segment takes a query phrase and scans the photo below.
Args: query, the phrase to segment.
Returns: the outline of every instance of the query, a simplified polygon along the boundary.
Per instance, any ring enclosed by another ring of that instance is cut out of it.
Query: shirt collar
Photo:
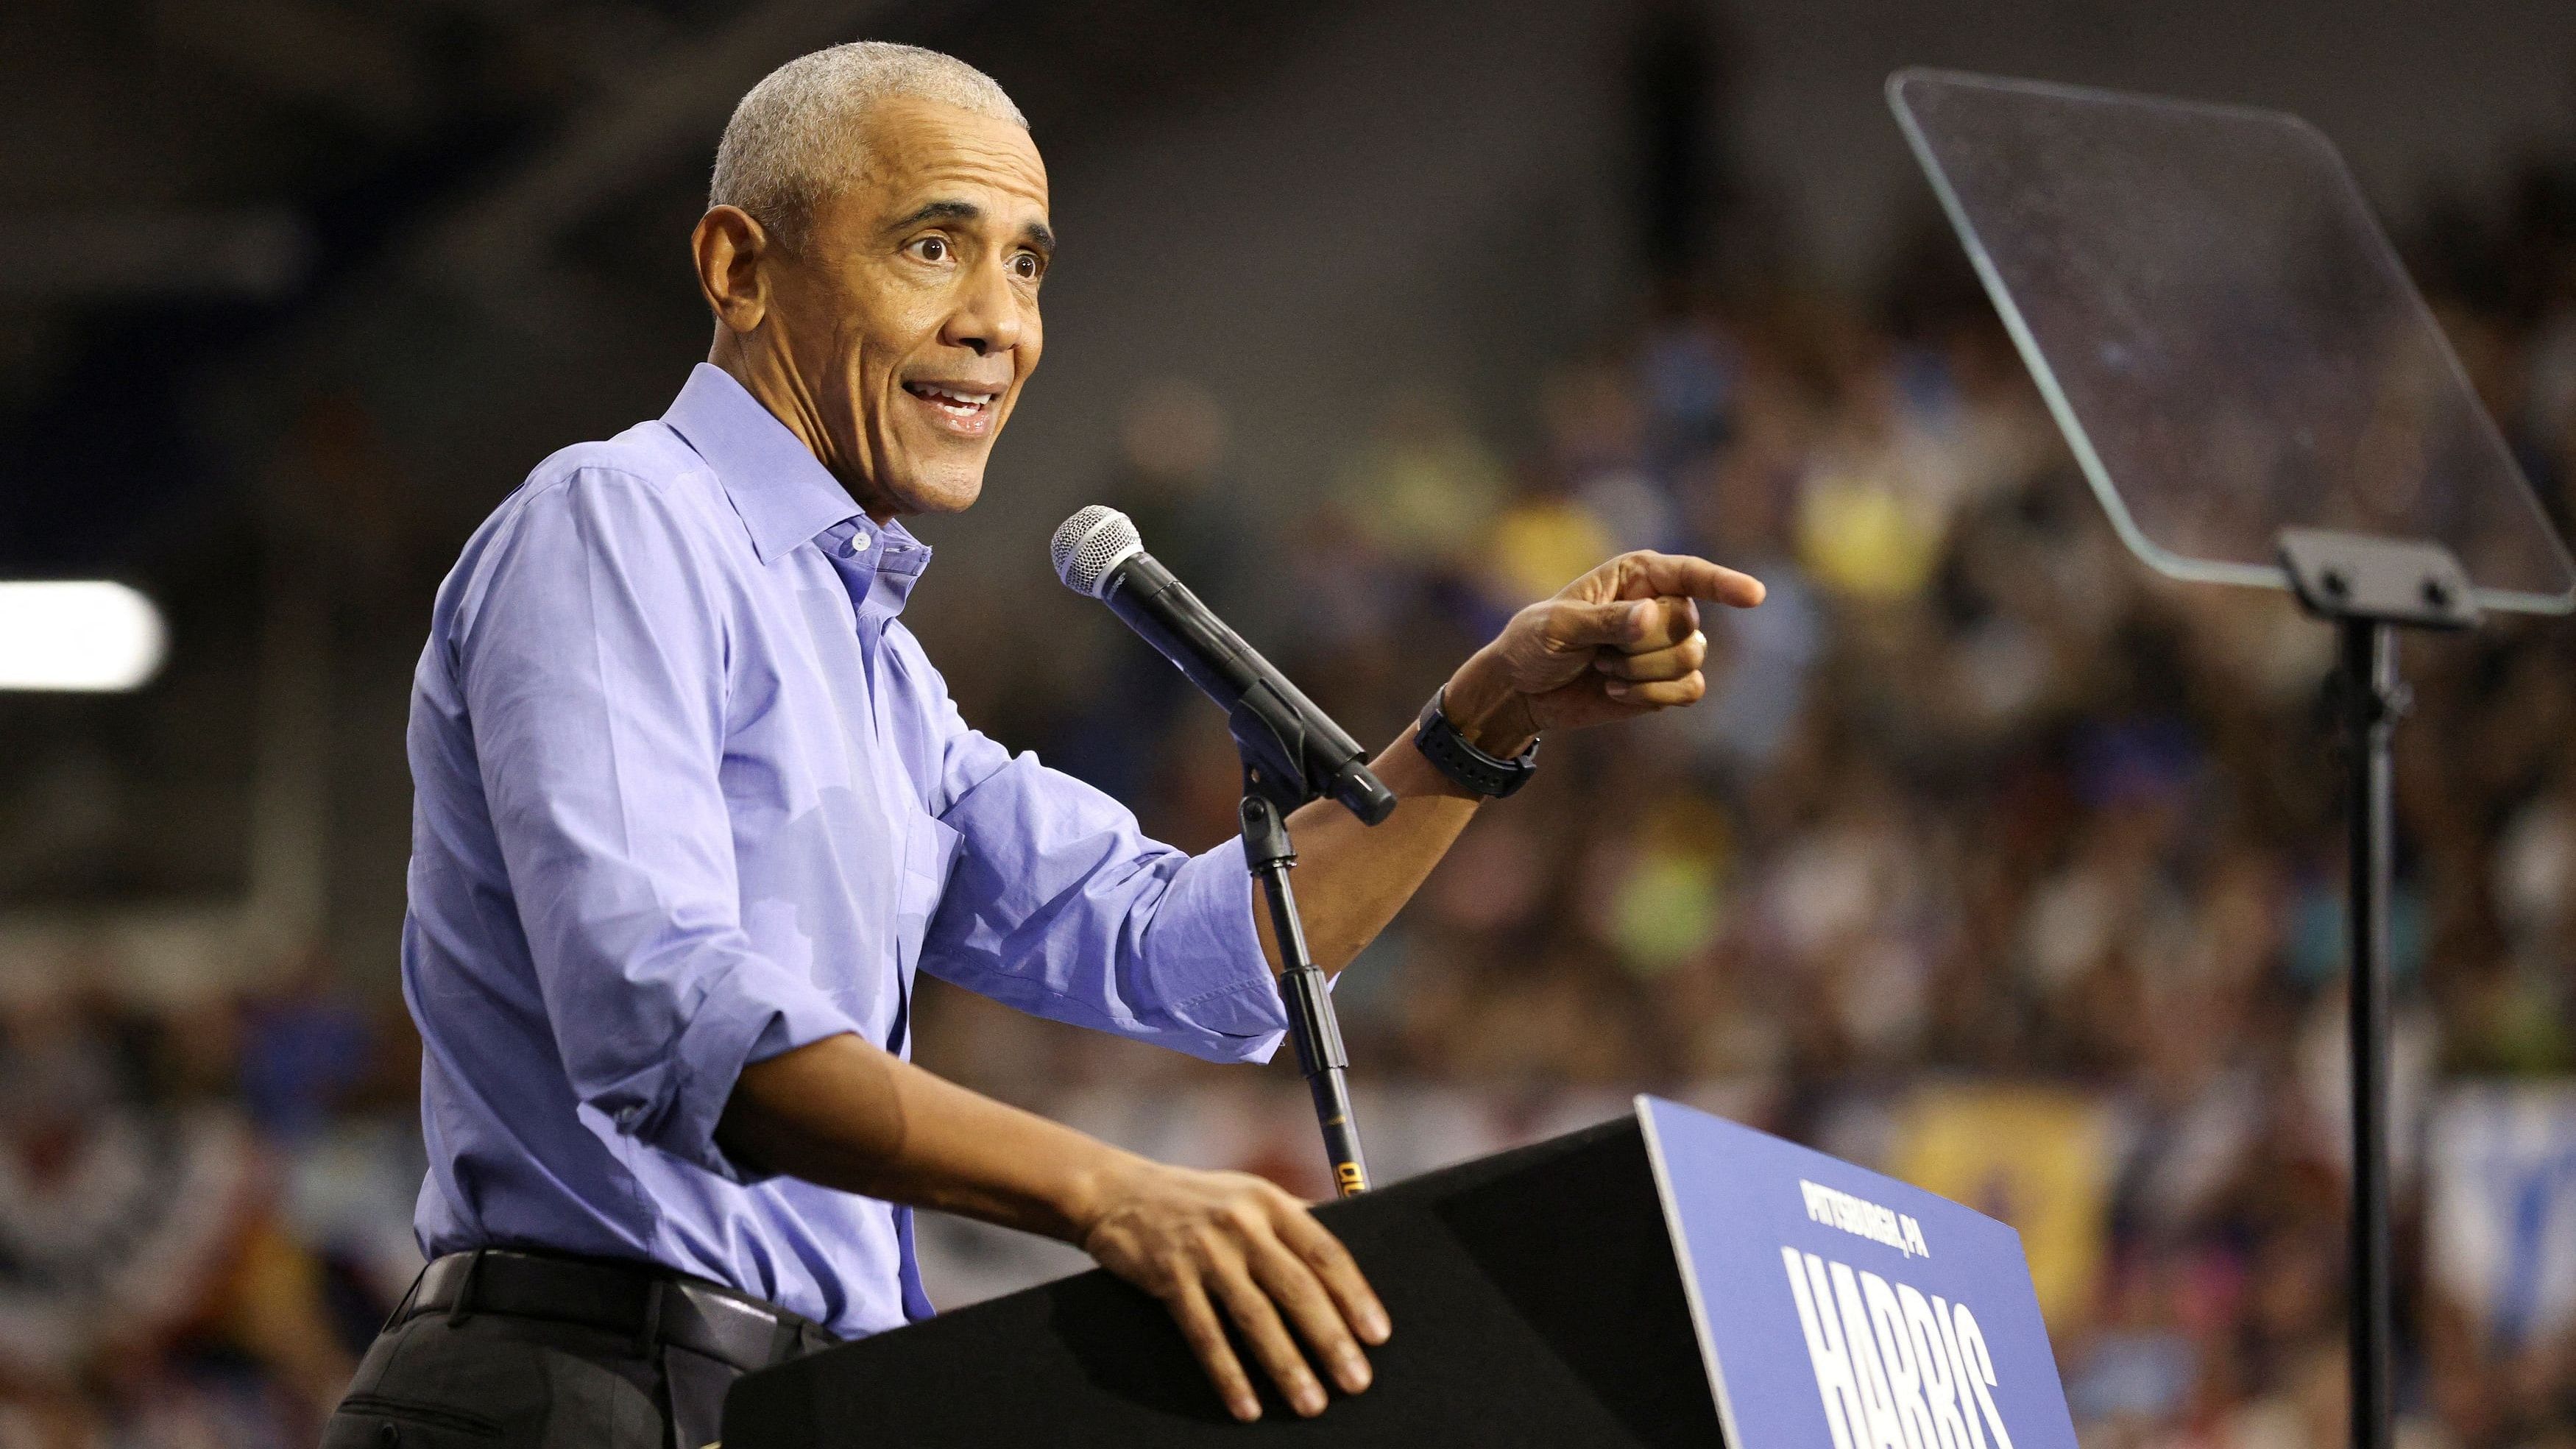
[[[662,419],[713,469],[748,532],[758,557],[766,565],[845,522],[855,522],[855,533],[881,572],[905,576],[904,593],[926,564],[930,551],[898,523],[876,526],[793,432],[723,369],[700,362]]]
[[[863,516],[835,523],[813,541],[842,575],[862,616],[899,616],[930,557],[930,547],[913,538],[898,522],[876,528]]]

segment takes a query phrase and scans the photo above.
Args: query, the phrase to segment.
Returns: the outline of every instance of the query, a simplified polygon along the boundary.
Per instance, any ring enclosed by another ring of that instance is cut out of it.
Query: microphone
[[[1138,531],[1125,513],[1095,504],[1073,514],[1056,530],[1049,548],[1058,577],[1069,589],[1103,602],[1229,714],[1229,725],[1258,787],[1284,811],[1319,796],[1333,798],[1368,825],[1380,823],[1393,811],[1397,797],[1370,772],[1361,747],[1144,549]]]

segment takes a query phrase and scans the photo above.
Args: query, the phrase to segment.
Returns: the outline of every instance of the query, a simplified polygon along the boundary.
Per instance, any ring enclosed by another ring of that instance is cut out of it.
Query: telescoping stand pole
[[[2348,1318],[2354,1449],[2390,1449],[2393,1407],[2391,1234],[2388,1135],[2390,961],[2387,931],[2393,868],[2392,736],[2407,699],[2397,674],[2395,625],[2373,618],[2341,617],[2337,622],[2341,665],[2339,687],[2349,749],[2347,798],[2349,839],[2347,922],[2350,963],[2348,1023],[2351,1065],[2353,1195],[2350,1250],[2354,1302]]]
[[[1240,818],[1249,869],[1262,886],[1282,968],[1279,985],[1299,1063],[1310,1089],[1338,1195],[1347,1197],[1365,1191],[1370,1186],[1348,1089],[1348,1061],[1324,975],[1311,956],[1297,911],[1289,872],[1297,860],[1280,807],[1264,789],[1260,771],[1248,768]]]
[[[2337,699],[2346,737],[2348,856],[2347,932],[2352,1174],[2349,1253],[2352,1290],[2349,1322],[2352,1449],[2391,1449],[2393,1404],[2393,1293],[2390,1212],[2389,1117],[2390,963],[2388,921],[2394,869],[2393,734],[2409,700],[2398,670],[2397,627],[2466,629],[2480,617],[2473,590],[2454,555],[2437,543],[2294,528],[2278,540],[2281,561],[2303,606],[2336,627],[2338,643]]]

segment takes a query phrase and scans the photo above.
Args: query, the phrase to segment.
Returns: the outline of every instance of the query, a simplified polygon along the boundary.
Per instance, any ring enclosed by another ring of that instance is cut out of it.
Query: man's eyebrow
[[[981,208],[962,200],[946,199],[927,202],[912,213],[896,221],[888,230],[902,230],[931,220],[974,221],[982,217]]]
[[[1056,246],[1056,236],[1044,222],[1031,221],[1023,228],[1022,237],[1030,245],[1040,251],[1051,254]]]

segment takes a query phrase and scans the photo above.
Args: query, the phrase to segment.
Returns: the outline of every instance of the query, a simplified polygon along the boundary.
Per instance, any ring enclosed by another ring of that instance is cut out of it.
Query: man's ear
[[[694,228],[691,239],[693,258],[701,292],[720,324],[738,336],[756,330],[765,316],[770,298],[769,264],[777,257],[778,244],[758,220],[734,205],[720,204],[708,210]]]

